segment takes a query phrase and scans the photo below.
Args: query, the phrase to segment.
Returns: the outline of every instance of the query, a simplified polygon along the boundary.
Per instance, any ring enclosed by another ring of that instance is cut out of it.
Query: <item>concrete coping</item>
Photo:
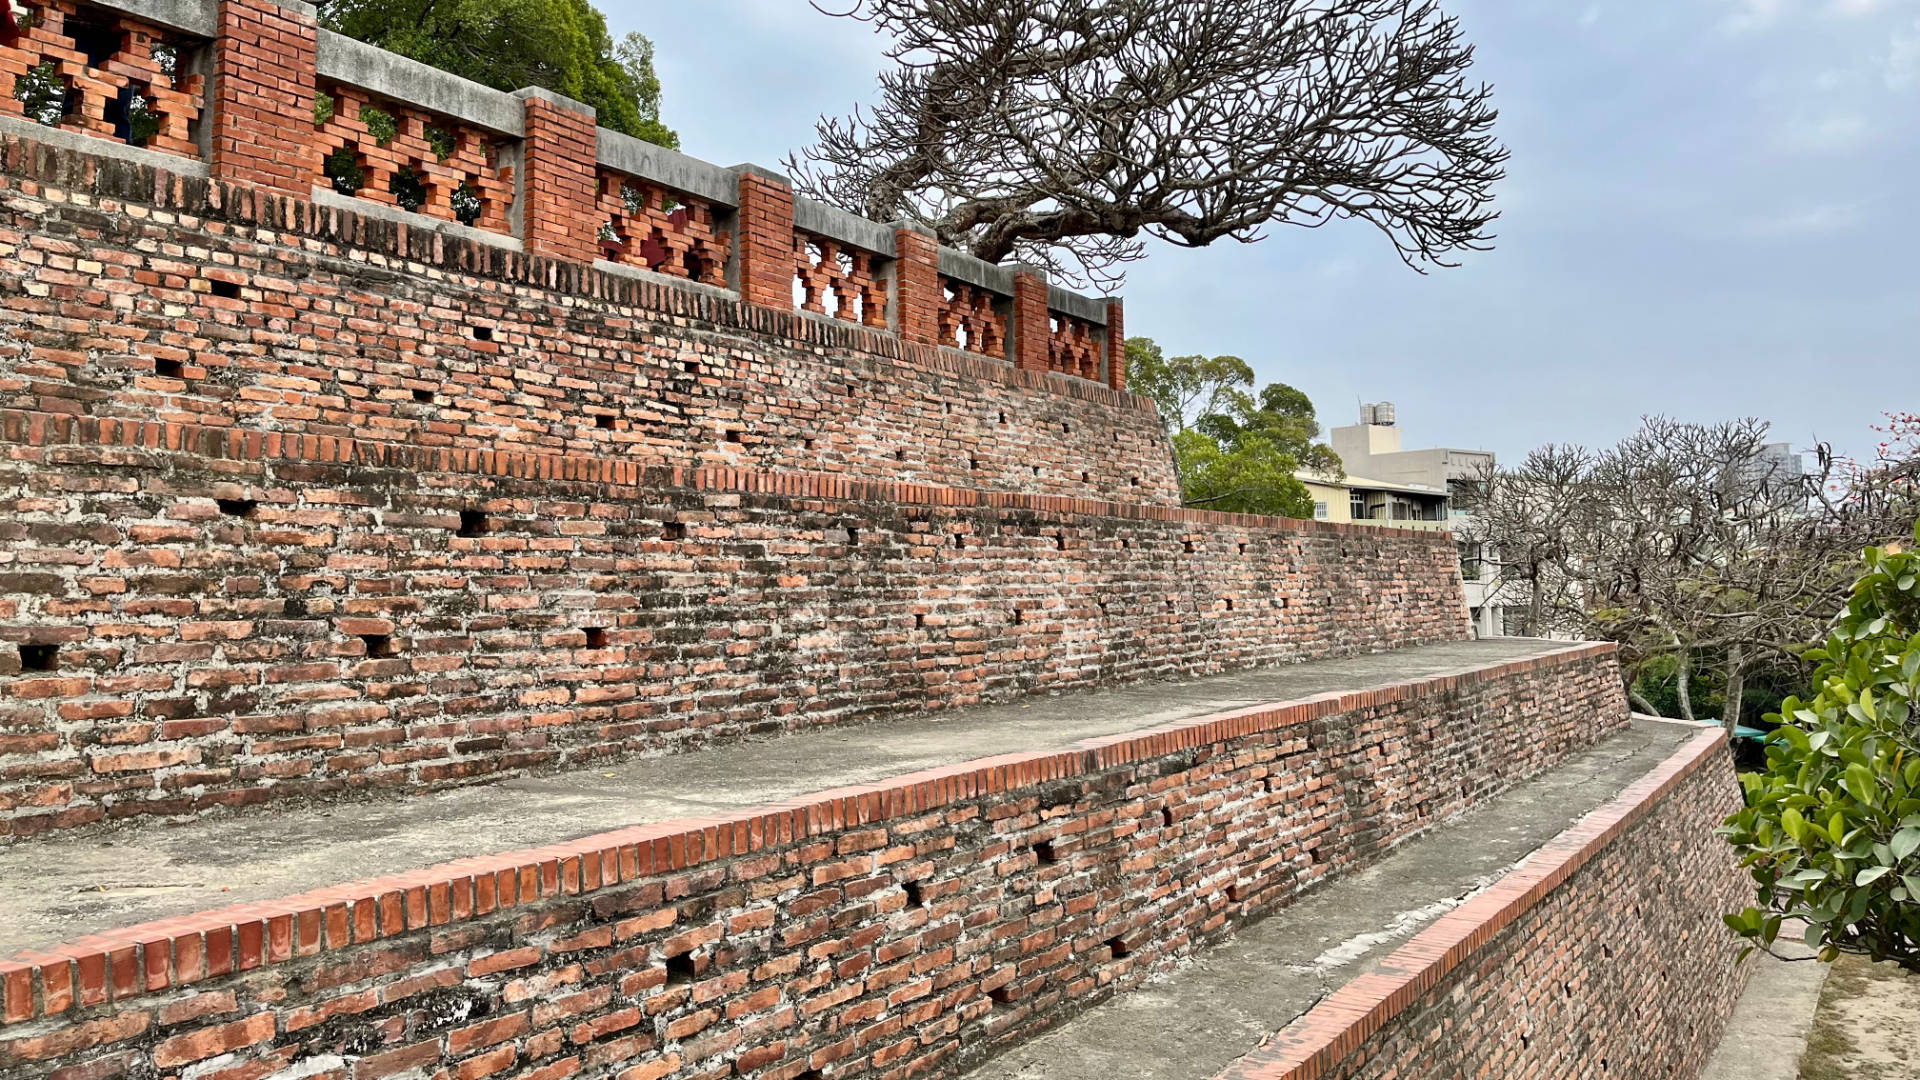
[[[939,249],[938,264],[938,273],[1008,297],[1013,293],[1013,268],[989,263],[963,252],[943,246]]]
[[[1068,290],[1056,285],[1048,284],[1048,303],[1049,309],[1104,327],[1107,321],[1106,303],[1104,299],[1090,297]]]
[[[522,240],[513,236],[473,227],[427,215],[419,214],[358,197],[344,195],[329,188],[316,185],[311,190],[311,201],[318,206],[337,209],[370,218],[407,226],[413,229],[461,238],[515,252],[523,251]]]
[[[730,207],[738,205],[738,181],[736,172],[614,130],[598,127],[596,133],[597,164],[606,168],[665,186],[714,203]]]
[[[117,10],[135,18],[167,28],[207,38],[216,36],[218,28],[218,0],[98,0],[102,6]]]
[[[325,29],[319,29],[316,45],[316,69],[320,78],[341,83],[504,135],[523,138],[525,131],[525,105],[515,95],[499,91]]]
[[[83,154],[122,161],[135,165],[151,167],[179,176],[205,179],[211,174],[208,164],[202,160],[126,144],[110,138],[46,126],[16,117],[0,116],[0,135],[8,135]]]
[[[797,196],[794,201],[794,220],[796,228],[892,258],[896,253],[893,226],[873,221],[817,201]]]

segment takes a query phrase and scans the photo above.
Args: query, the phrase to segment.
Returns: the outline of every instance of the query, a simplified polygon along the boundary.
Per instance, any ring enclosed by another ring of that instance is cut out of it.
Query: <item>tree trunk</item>
[[[1726,684],[1722,722],[1730,739],[1739,725],[1744,687],[1744,647],[1738,644],[1729,647],[1726,664]]]
[[[1639,693],[1630,686],[1626,689],[1626,695],[1631,706],[1643,714],[1650,716],[1657,716],[1659,711]]]
[[[1529,609],[1527,618],[1526,637],[1541,637],[1541,613],[1543,604],[1540,586],[1540,565],[1537,561],[1530,564],[1530,592]]]
[[[1692,706],[1690,694],[1690,655],[1687,646],[1681,645],[1676,654],[1676,687],[1682,718],[1690,722],[1696,719]]]

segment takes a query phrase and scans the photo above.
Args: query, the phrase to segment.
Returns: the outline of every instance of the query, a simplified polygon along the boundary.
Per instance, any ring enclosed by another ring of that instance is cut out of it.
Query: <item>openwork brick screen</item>
[[[314,182],[351,196],[495,232],[509,232],[508,210],[512,200],[513,168],[500,161],[500,150],[491,136],[471,126],[399,104],[373,98],[365,92],[336,84],[323,87],[315,99]]]
[[[606,260],[725,288],[725,270],[731,247],[731,233],[720,228],[715,205],[706,200],[612,170],[600,169],[598,181],[598,206],[605,219],[599,228],[598,245],[602,257]]]
[[[796,305],[805,310],[874,327],[886,327],[886,288],[879,278],[876,265],[882,257],[818,234],[796,229],[794,240]]]
[[[1047,356],[1049,370],[1088,379],[1099,379],[1101,344],[1099,328],[1088,321],[1071,315],[1056,312],[1051,315]]]
[[[995,358],[1004,358],[1006,351],[1006,314],[996,306],[997,295],[990,291],[954,278],[941,276],[941,302],[938,317],[938,340],[941,345]]]
[[[89,8],[64,0],[53,0],[29,8],[16,33],[0,37],[0,114],[20,117],[37,123],[182,156],[199,157],[190,127],[200,118],[204,96],[204,76],[185,72],[188,54],[201,43],[170,34],[147,23],[112,12]]]

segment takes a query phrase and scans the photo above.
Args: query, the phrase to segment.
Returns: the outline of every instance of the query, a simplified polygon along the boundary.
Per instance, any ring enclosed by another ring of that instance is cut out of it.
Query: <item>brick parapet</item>
[[[783,310],[792,310],[795,263],[794,208],[792,186],[783,179],[755,169],[743,168],[738,177],[739,200],[737,218],[737,285],[741,298],[747,303]]]
[[[206,102],[213,178],[301,196],[319,187],[321,201],[359,203],[403,229],[471,239],[577,263],[597,258],[701,285],[721,287],[720,263],[734,260],[733,282],[747,303],[791,310],[797,285],[816,314],[875,327],[887,324],[880,284],[896,255],[891,228],[810,199],[796,204],[789,178],[758,166],[718,167],[595,126],[592,108],[537,87],[507,94],[317,28],[314,6],[295,0],[219,0],[217,12],[123,0],[76,0],[113,13],[133,39],[185,23],[193,34],[212,34],[215,72]],[[121,161],[142,162],[157,156],[193,160],[201,150],[187,138],[189,118],[204,108],[196,75],[158,93],[168,131],[137,147],[107,123],[96,100],[52,122],[66,134],[81,134]],[[1105,315],[1099,301],[1057,289],[1038,305],[1056,304],[1066,333],[1054,336],[1052,371],[1097,381],[1087,341]],[[957,251],[943,251],[956,273],[1005,300],[1007,271]],[[102,69],[75,69],[78,79],[116,82],[151,58],[115,55]],[[72,44],[50,37],[5,59],[18,70]],[[1045,371],[1029,354],[1021,367]],[[1040,321],[1029,311],[1029,339]],[[364,109],[385,119],[362,121]]]
[[[283,4],[273,0],[219,0],[218,32],[214,42],[210,111],[210,171],[214,180],[306,195],[319,172],[318,154],[313,143],[317,24],[313,8],[302,3]]]
[[[1123,302],[1115,297],[1108,300],[1106,307],[1107,315],[1104,337],[1107,385],[1116,392],[1125,392],[1127,388],[1127,363],[1126,359]]]
[[[1029,269],[1015,270],[1010,323],[1013,346],[1013,361],[1016,368],[1027,371],[1042,372],[1049,370],[1048,351],[1051,321],[1048,308],[1048,286],[1044,275]]]
[[[1374,973],[1353,980],[1215,1077],[1219,1080],[1353,1080],[1421,1074],[1526,1076],[1572,1079],[1596,1075],[1695,1077],[1716,1044],[1751,969],[1734,962],[1739,943],[1723,929],[1719,916],[1740,906],[1747,886],[1733,853],[1711,837],[1711,829],[1742,805],[1725,736],[1710,726],[1605,805],[1529,856],[1525,864],[1439,919],[1380,962]]]
[[[522,159],[521,202],[522,240],[530,253],[578,263],[591,263],[597,255],[598,189],[595,112],[591,108],[548,93],[525,93],[525,135]]]
[[[7,324],[58,304],[63,329],[0,336],[0,405],[131,416],[192,416],[196,422],[467,446],[520,445],[545,452],[625,453],[758,468],[799,464],[867,480],[885,478],[1165,503],[1179,500],[1163,433],[1146,400],[1084,379],[1028,370],[867,327],[790,312],[406,225],[245,185],[223,184],[8,137],[0,146],[1,220],[23,231],[22,245],[0,257]],[[72,279],[35,281],[43,259],[63,259],[66,244],[86,246],[97,269],[75,268]],[[246,323],[270,311],[291,347],[262,351]],[[208,252],[205,274],[166,254],[174,244]],[[128,310],[113,302],[138,277],[145,300]],[[208,295],[213,276],[245,291],[239,298]],[[162,363],[181,365],[178,384],[151,379]],[[152,303],[180,305],[180,319],[162,319]],[[94,226],[102,211],[121,224],[103,232]]]
[[[1591,645],[1389,686],[1244,709],[1042,751],[975,760],[700,819],[664,822],[107,932],[0,962],[0,1067],[33,1078],[111,1058],[137,1074],[239,1051],[234,1066],[344,1053],[373,1069],[377,1053],[412,1045],[426,1062],[450,1065],[493,1042],[388,1020],[418,1007],[422,991],[468,1002],[464,1017],[547,1016],[505,1034],[521,1067],[563,1059],[575,1044],[642,1070],[743,1062],[738,1075],[767,1080],[829,1065],[882,1067],[898,1058],[902,1018],[921,1072],[949,1076],[958,1064],[1087,1006],[1089,998],[1059,993],[1090,978],[1124,989],[1321,881],[1369,865],[1400,843],[1550,765],[1624,723],[1611,645]],[[1156,889],[1120,889],[1086,905],[1061,886],[1112,864],[1122,876],[1150,875]],[[695,1037],[714,1001],[738,1016],[772,1010],[786,1021],[737,1025],[719,1042]],[[1010,917],[1042,936],[1005,951]],[[1475,745],[1475,753],[1414,754],[1438,740]],[[931,977],[950,989],[929,997],[899,991]],[[618,1020],[643,1002],[646,1024]],[[535,1034],[559,1018],[563,1038]],[[624,1030],[641,1041],[601,1043]],[[918,971],[890,975],[909,956]]]
[[[934,344],[939,340],[938,317],[944,299],[938,269],[938,244],[934,238],[914,228],[895,229],[895,256],[893,270],[895,329],[904,341],[923,344]]]

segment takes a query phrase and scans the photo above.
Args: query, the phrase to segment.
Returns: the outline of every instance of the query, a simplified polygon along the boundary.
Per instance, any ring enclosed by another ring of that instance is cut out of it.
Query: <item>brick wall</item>
[[[412,448],[387,444],[5,412],[0,428],[0,638],[0,835],[369,787],[418,788],[769,729],[957,705],[1028,692],[1345,654],[1467,636],[1451,541],[1440,535],[1057,498],[843,482],[811,475],[645,469],[625,460]]]
[[[1092,740],[1068,750],[1007,755],[709,819],[658,824],[104,934],[0,964],[0,1070],[15,1078],[292,1077],[368,1080],[404,1073],[448,1077],[750,1078],[941,1076],[1140,981],[1318,881],[1371,863],[1391,845],[1543,768],[1625,722],[1611,647],[1590,646],[1478,671]]]
[[[1147,400],[1091,383],[901,340],[897,335],[620,277],[260,193],[7,139],[0,155],[0,407],[490,449],[637,455],[664,463],[797,468],[859,478],[1177,503],[1167,441]],[[768,255],[791,277],[791,244]]]
[[[1496,885],[1440,919],[1382,962],[1375,973],[1355,979],[1260,1048],[1222,1072],[1215,1080],[1353,1080],[1421,1075],[1587,1080],[1609,1077],[1691,1079],[1715,1048],[1752,967],[1734,965],[1739,945],[1718,918],[1743,904],[1749,889],[1730,849],[1712,838],[1712,829],[1742,804],[1723,735],[1707,729],[1656,770],[1535,854]]]

